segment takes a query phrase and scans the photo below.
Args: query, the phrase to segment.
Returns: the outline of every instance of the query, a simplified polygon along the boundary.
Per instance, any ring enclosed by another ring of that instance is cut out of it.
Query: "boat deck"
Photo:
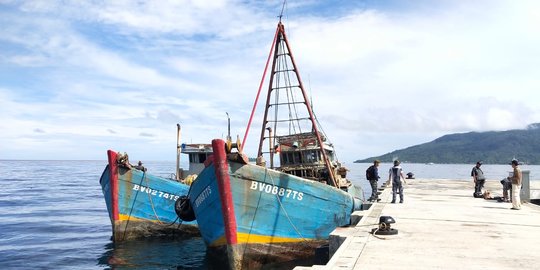
[[[363,217],[355,227],[337,229],[333,233],[330,244],[332,254],[332,245],[342,242],[332,258],[326,265],[317,265],[310,267],[298,267],[294,269],[520,269],[533,269],[540,260],[540,206],[525,202],[520,211],[511,210],[512,204],[472,197],[474,187],[471,180],[412,179],[404,186],[405,204],[391,204],[391,188],[387,187],[382,192],[380,201],[367,210],[354,213]],[[371,230],[377,227],[380,215],[393,217],[396,222],[392,227],[398,230],[398,235],[372,235]],[[495,180],[487,180],[486,187],[495,196],[502,195],[501,184]],[[531,195],[538,192],[538,181],[531,181]]]

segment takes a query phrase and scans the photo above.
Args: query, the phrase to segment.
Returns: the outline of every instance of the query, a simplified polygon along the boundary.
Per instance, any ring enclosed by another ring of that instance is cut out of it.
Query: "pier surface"
[[[368,209],[357,214],[364,216],[355,227],[337,229],[333,234],[330,245],[337,240],[342,243],[326,265],[317,265],[310,267],[298,267],[294,269],[536,269],[540,267],[540,206],[529,203],[524,203],[521,210],[511,210],[512,204],[472,197],[474,187],[471,180],[415,179],[410,179],[404,187],[405,203],[391,204],[391,187],[385,188],[381,195],[382,200]],[[373,235],[370,231],[378,226],[379,216],[392,216],[396,222],[392,227],[398,230],[398,235]],[[487,180],[486,189],[491,191],[494,197],[502,195],[502,187],[498,180]]]

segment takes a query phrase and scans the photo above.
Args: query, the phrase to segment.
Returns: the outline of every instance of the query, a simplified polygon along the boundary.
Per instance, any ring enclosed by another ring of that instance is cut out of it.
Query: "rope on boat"
[[[133,209],[134,209],[134,205],[136,201],[138,195],[140,191],[140,189],[138,189],[136,193],[132,204],[130,208],[130,212],[127,219],[123,234],[123,239],[125,239],[127,228],[129,224]],[[143,171],[143,175],[139,183],[139,185],[140,187],[142,183],[146,176],[146,171]]]
[[[293,228],[298,234],[302,240],[307,242],[307,241],[303,236],[296,226],[293,223],[288,213],[284,207],[278,194],[276,194],[277,201],[279,202],[280,207],[283,211],[284,212],[287,219]],[[273,185],[276,186],[275,182],[273,178],[269,172],[268,174],[268,170],[269,169],[265,168],[265,176],[268,175]]]
[[[247,126],[243,140],[241,146],[241,151],[243,150],[243,146],[245,145],[252,121],[257,105],[258,101],[266,75],[266,74],[272,54],[276,40],[278,35],[279,29],[277,29],[272,43],[265,67],[261,80],[259,87],[254,104],[252,110]]]
[[[151,192],[149,193],[147,193],[149,201],[155,217],[159,225],[164,223],[159,219],[159,217],[156,212],[152,198]],[[148,187],[150,186],[147,178],[146,180],[146,186]]]
[[[276,194],[276,197],[280,205],[280,208],[284,211],[287,218],[287,219],[293,228],[298,234],[303,242],[299,242],[303,244],[304,244],[308,242],[303,236],[293,223],[284,207],[283,206],[281,201],[279,197],[280,196]],[[273,185],[274,184],[275,185],[274,179],[272,177],[268,172],[268,168],[265,168],[265,177],[267,174],[270,179],[271,179]],[[250,232],[248,234],[248,238],[251,234],[251,232],[253,228],[253,223],[255,219],[255,215],[254,215],[252,220],[250,228]],[[243,253],[244,255],[247,250],[248,249],[243,249]],[[260,205],[260,199],[259,202],[257,206],[257,209]]]
[[[155,209],[154,203],[153,202],[152,197],[150,193],[148,193],[147,192],[150,203],[153,212],[158,224],[163,225],[170,226],[174,225],[179,218],[177,215],[176,219],[171,223],[166,223],[160,220],[160,219]],[[148,188],[149,184],[148,180],[143,174],[143,179],[147,179],[145,181]],[[182,221],[180,221],[179,226],[179,228],[182,223]]]
[[[127,219],[123,234],[123,239],[125,239],[128,226],[129,226],[130,219],[132,215],[132,212],[134,208],[134,205],[137,199],[137,197],[140,191],[140,189],[138,189],[136,193],[132,204],[130,208],[130,212]],[[158,221],[158,223],[162,225],[164,224],[167,226],[171,226],[175,224],[178,219],[178,217],[171,223],[163,223],[159,218],[155,210],[153,202],[151,198],[151,195],[148,193],[149,198],[151,206],[153,210],[155,216]],[[148,187],[148,180],[146,176],[146,171],[143,171],[143,175],[139,183],[139,186],[141,186],[143,181],[145,181]],[[181,221],[178,228],[179,228],[182,223]]]

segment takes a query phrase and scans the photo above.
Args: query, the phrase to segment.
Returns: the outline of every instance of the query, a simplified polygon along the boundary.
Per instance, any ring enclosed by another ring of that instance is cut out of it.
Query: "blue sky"
[[[280,1],[21,1],[0,0],[0,159],[106,159],[106,149],[128,152],[136,160],[174,160],[176,151],[176,123],[183,125],[182,142],[206,143],[215,138],[225,138],[227,130],[227,111],[231,118],[231,134],[243,136],[281,9]],[[291,45],[304,82],[312,97],[316,113],[328,136],[335,145],[339,159],[345,163],[431,141],[444,134],[477,131],[517,129],[540,121],[540,1],[315,1],[288,1],[283,18]],[[258,110],[245,149],[251,157],[257,149],[262,111]]]

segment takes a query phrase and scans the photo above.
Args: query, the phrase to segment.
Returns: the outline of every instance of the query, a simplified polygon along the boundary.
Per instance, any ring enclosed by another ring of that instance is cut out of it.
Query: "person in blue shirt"
[[[380,177],[378,173],[378,167],[380,163],[380,161],[378,160],[374,160],[374,163],[366,170],[368,170],[367,177],[370,183],[370,184],[372,191],[371,195],[368,201],[375,202],[379,200],[378,198],[378,194],[377,190],[378,186],[378,179],[380,179]]]

